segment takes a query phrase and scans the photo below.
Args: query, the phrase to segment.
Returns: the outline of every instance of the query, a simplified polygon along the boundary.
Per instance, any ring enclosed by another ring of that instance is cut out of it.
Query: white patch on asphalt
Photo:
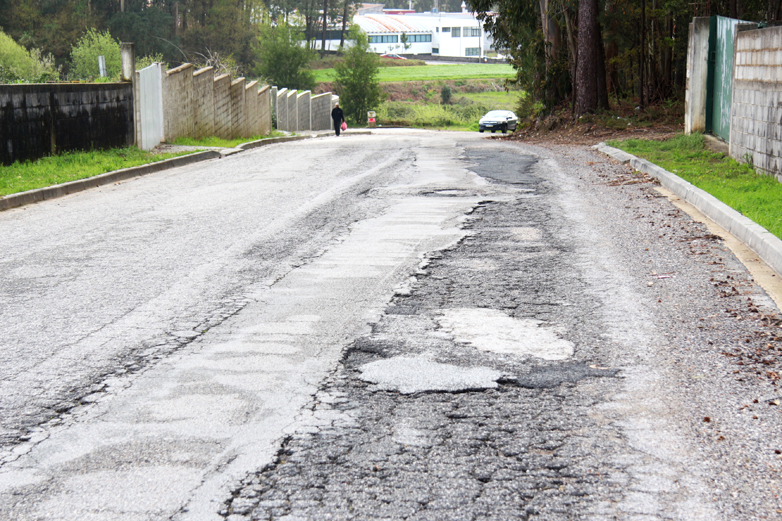
[[[534,319],[515,319],[498,310],[482,308],[445,309],[438,321],[443,329],[452,335],[455,341],[469,344],[481,350],[505,354],[529,355],[548,360],[562,360],[574,355],[574,345],[570,342],[560,338],[554,328],[541,327],[542,322]]]
[[[375,384],[376,390],[397,391],[403,394],[410,394],[429,391],[443,391],[448,392],[494,388],[498,386],[497,381],[501,376],[501,372],[485,367],[467,368],[449,364],[433,362],[423,357],[396,357],[365,364],[359,368],[362,380]]]

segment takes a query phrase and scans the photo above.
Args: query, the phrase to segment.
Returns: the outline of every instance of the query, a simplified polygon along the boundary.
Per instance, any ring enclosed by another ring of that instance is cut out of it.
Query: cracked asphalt
[[[0,418],[0,519],[207,519],[235,521],[278,519],[522,519],[778,519],[782,437],[778,365],[782,359],[782,320],[774,303],[717,234],[670,202],[651,180],[582,146],[532,146],[458,133],[388,130],[365,136],[285,144],[0,214],[0,232],[10,240],[3,259],[0,317],[10,327],[2,339]]]

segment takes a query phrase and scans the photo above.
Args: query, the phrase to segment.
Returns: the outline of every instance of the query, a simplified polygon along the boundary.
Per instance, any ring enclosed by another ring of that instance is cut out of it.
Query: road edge
[[[138,166],[118,170],[78,180],[33,190],[11,194],[0,198],[0,211],[11,209],[33,203],[56,198],[93,188],[145,175],[202,161],[221,157],[220,152],[212,150],[205,151]]]
[[[628,164],[634,169],[655,177],[663,186],[694,207],[734,236],[752,250],[778,274],[782,274],[782,241],[764,228],[703,190],[698,188],[674,174],[650,162],[600,142],[592,148],[624,164]]]

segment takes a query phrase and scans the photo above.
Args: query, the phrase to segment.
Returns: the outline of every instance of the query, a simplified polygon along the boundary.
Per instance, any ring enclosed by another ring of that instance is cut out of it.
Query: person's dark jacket
[[[331,111],[331,116],[335,123],[340,123],[344,121],[345,120],[343,111],[340,107],[336,107]]]

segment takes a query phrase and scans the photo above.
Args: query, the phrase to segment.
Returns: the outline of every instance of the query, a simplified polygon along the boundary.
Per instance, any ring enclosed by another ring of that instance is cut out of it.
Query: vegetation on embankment
[[[704,138],[701,134],[685,135],[681,134],[671,139],[663,141],[653,141],[633,139],[624,141],[609,141],[608,144],[649,161],[677,175],[683,179],[702,189],[765,228],[778,237],[782,239],[782,185],[773,177],[756,173],[750,164],[741,164],[722,153],[711,151],[705,147]]]
[[[0,167],[0,197],[7,195],[50,186],[91,177],[125,168],[138,166],[192,153],[193,151],[165,154],[155,154],[132,147],[107,150],[96,150],[85,152],[68,152],[58,155],[46,157],[33,161],[17,162],[9,166]]]
[[[380,67],[378,77],[380,83],[391,82],[450,80],[483,79],[498,79],[513,78],[515,71],[511,65],[503,64],[451,64],[447,65],[431,65]],[[315,81],[319,83],[332,82],[335,77],[334,68],[328,69],[315,70]],[[403,60],[392,60],[398,62]]]

